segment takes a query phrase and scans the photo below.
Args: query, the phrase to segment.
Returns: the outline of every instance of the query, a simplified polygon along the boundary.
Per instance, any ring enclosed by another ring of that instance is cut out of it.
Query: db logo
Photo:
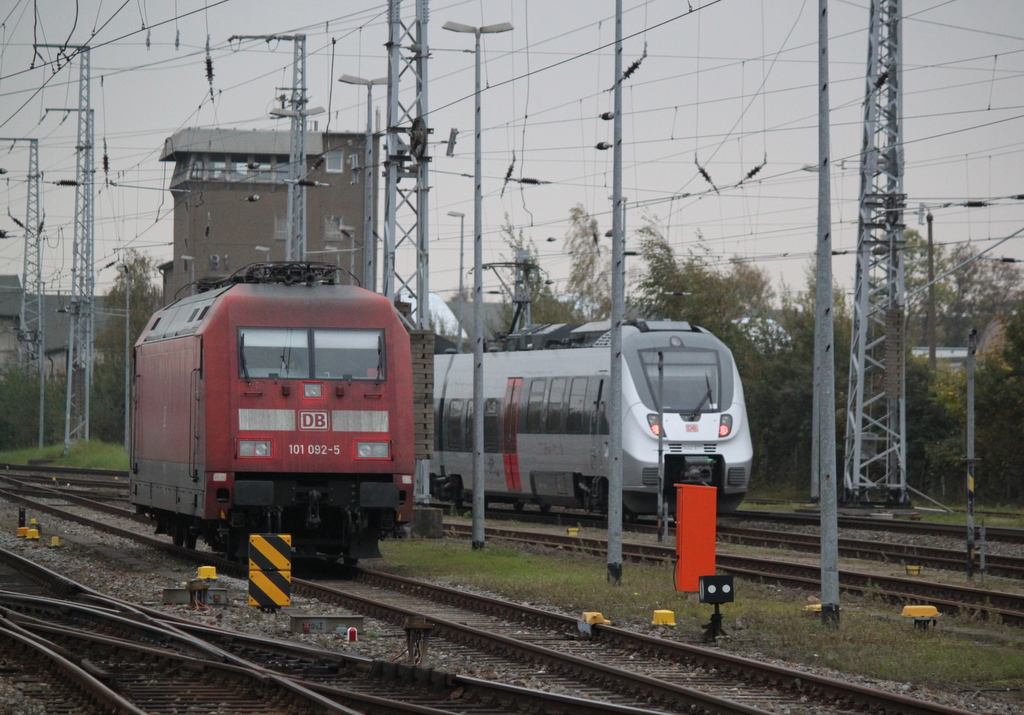
[[[324,411],[299,411],[299,429],[304,430],[328,430],[328,412]]]
[[[692,424],[686,424],[686,432],[698,432],[699,430],[699,425],[694,423]]]

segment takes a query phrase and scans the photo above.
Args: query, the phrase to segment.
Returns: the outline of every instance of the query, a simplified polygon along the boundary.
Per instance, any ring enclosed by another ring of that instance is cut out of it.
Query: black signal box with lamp
[[[717,637],[727,635],[722,626],[722,616],[718,606],[723,603],[730,603],[734,601],[734,590],[733,575],[719,575],[699,576],[699,599],[701,603],[715,604],[715,611],[709,623],[705,625],[703,637],[704,642],[713,642]]]
[[[717,604],[726,603],[734,602],[734,588],[732,575],[724,575],[722,576],[703,576],[699,577],[699,599],[701,603]]]

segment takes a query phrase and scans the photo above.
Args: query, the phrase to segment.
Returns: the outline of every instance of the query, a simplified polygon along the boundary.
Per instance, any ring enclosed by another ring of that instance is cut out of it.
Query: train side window
[[[599,377],[589,377],[585,404],[583,430],[583,434],[598,434],[598,406],[603,397],[603,379]]]
[[[447,451],[462,451],[461,439],[463,430],[462,424],[464,399],[453,399],[448,402],[448,413],[446,423],[446,443],[445,447]]]
[[[469,398],[466,402],[464,425],[464,443],[465,451],[473,451],[474,447],[474,400]]]
[[[570,434],[579,434],[584,432],[584,410],[588,380],[584,377],[572,378],[569,394],[568,407],[566,418],[566,432]]]
[[[502,451],[501,434],[501,414],[502,400],[497,398],[487,398],[484,404],[484,451],[490,453],[499,453]]]
[[[442,400],[436,400],[434,412],[434,447],[435,451],[443,451],[444,447],[442,443],[442,439],[444,423],[442,416],[445,407],[446,401]]]
[[[528,398],[525,427],[524,432],[531,433],[540,433],[544,424],[544,402],[546,382],[546,378],[535,378],[531,382]]]
[[[545,432],[551,434],[557,434],[562,432],[562,419],[566,382],[566,378],[553,378],[551,381],[545,426]]]

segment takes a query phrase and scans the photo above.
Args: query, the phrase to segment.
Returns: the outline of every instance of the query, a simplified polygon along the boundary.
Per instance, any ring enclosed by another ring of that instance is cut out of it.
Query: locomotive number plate
[[[288,445],[289,454],[294,455],[341,455],[340,445],[298,444]]]

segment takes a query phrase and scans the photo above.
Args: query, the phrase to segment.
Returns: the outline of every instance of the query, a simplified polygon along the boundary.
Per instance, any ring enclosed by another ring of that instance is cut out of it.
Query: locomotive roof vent
[[[254,263],[240,269],[230,276],[223,278],[204,279],[197,282],[197,292],[203,292],[239,283],[262,284],[276,283],[286,285],[301,284],[312,286],[320,284],[333,285],[340,283],[340,271],[348,271],[334,264],[315,262],[291,262],[270,262]],[[353,276],[354,283],[358,285],[359,281]]]

